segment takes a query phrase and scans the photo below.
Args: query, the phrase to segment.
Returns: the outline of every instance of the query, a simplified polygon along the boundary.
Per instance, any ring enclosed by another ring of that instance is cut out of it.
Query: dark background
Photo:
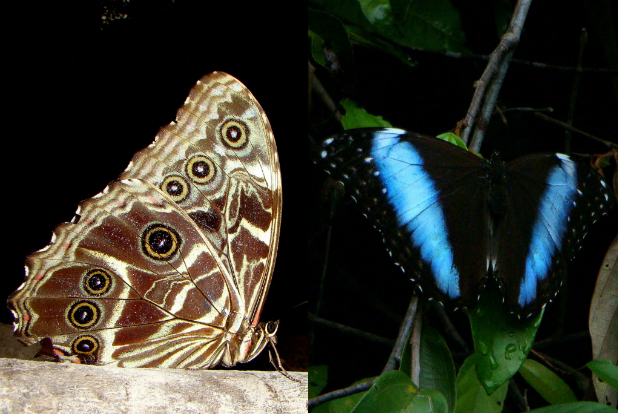
[[[554,108],[548,115],[563,121],[567,120],[579,51],[579,38],[583,27],[589,34],[583,62],[584,70],[575,107],[573,126],[617,144],[617,3],[600,1],[533,1],[514,58],[508,72],[497,104],[503,108]],[[308,157],[307,164],[312,173],[309,188],[312,202],[309,227],[310,293],[310,311],[315,313],[317,301],[321,298],[320,317],[389,339],[395,339],[414,287],[388,256],[379,234],[347,195],[338,200],[338,189],[325,184],[327,176]],[[434,136],[452,130],[465,116],[474,92],[473,84],[481,75],[487,62],[479,57],[450,57],[445,54],[403,49],[417,64],[409,68],[399,60],[376,50],[355,45],[351,61],[338,61],[337,71],[329,71],[315,63],[316,73],[334,102],[346,97],[354,99],[371,114],[383,116],[396,127]],[[561,338],[545,350],[549,355],[577,368],[591,360],[590,339],[588,335],[588,313],[597,273],[607,249],[617,234],[617,208],[608,217],[594,226],[585,239],[583,250],[570,265],[566,287],[547,308],[537,339],[549,338],[560,327]],[[378,375],[387,360],[392,345],[316,323],[311,326],[310,365],[328,365],[329,384],[323,392],[347,386],[360,379]],[[486,157],[498,150],[505,161],[536,152],[565,152],[565,131],[535,117],[530,112],[505,111],[506,123],[496,114],[491,121],[481,152]],[[498,44],[495,9],[502,1],[471,2],[452,0],[460,15],[467,48],[473,55],[489,55]],[[313,94],[309,120],[309,133],[316,142],[342,130],[317,96]],[[573,133],[572,153],[605,153],[607,147]],[[459,312],[449,313],[460,332],[470,344],[468,319]],[[466,356],[459,347],[449,341],[458,364]],[[605,170],[607,182],[611,185],[616,165]],[[529,403],[538,404],[535,393],[528,393]]]
[[[151,143],[160,127],[170,123],[196,81],[211,71],[224,71],[236,77],[250,89],[267,113],[275,134],[281,165],[284,198],[280,245],[272,283],[261,320],[280,319],[279,348],[281,354],[289,341],[305,354],[307,280],[297,268],[304,258],[305,233],[296,228],[303,207],[299,182],[305,179],[305,171],[297,160],[302,133],[299,129],[305,103],[303,96],[303,77],[295,74],[303,63],[289,54],[290,38],[303,36],[300,25],[282,17],[284,7],[300,16],[306,9],[291,6],[288,2],[119,2],[4,2],[0,3],[0,46],[2,53],[0,84],[2,159],[1,167],[6,183],[1,205],[5,226],[1,244],[5,255],[1,298],[5,298],[22,283],[24,275],[23,263],[26,255],[47,245],[57,224],[71,220],[79,202],[98,193],[124,170],[135,152]],[[10,311],[0,305],[3,324],[12,322]],[[256,359],[269,366],[265,353]]]

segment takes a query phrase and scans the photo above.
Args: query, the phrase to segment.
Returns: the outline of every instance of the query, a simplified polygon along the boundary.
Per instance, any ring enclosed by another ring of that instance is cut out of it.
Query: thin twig
[[[574,72],[579,71],[585,73],[607,73],[615,75],[618,71],[616,69],[584,67],[580,69],[576,67],[549,64],[540,62],[536,62],[519,59],[512,59],[512,64],[526,66],[530,66],[543,69],[570,72]],[[458,59],[473,59],[487,61],[490,59],[490,55],[486,55],[466,53],[462,53],[447,51],[441,51],[415,47],[406,47],[406,49],[417,52],[433,55],[443,56],[447,58]]]
[[[588,377],[578,370],[571,366],[542,352],[531,349],[531,355],[537,358],[551,369],[557,373],[564,375],[570,375],[575,379],[577,383],[585,383],[588,381]]]
[[[527,406],[527,402],[520,390],[513,377],[509,381],[509,392],[512,398],[514,403],[521,412],[527,412],[526,410]]]
[[[518,38],[512,33],[506,33],[500,43],[500,53],[503,57],[496,73],[487,91],[484,96],[480,112],[480,116],[476,119],[476,123],[473,131],[471,144],[469,148],[476,152],[480,151],[481,145],[496,104],[506,73],[510,64],[510,60],[518,43]]]
[[[396,369],[400,360],[404,348],[407,344],[413,328],[413,321],[417,312],[418,299],[414,294],[400,329],[398,337],[383,372],[385,372]],[[324,394],[310,400],[309,399],[308,408],[311,409],[321,404],[332,400],[350,395],[367,390],[372,386],[376,378],[349,387]],[[310,315],[308,319],[317,322],[322,318],[315,318]],[[343,327],[350,330],[353,328]],[[339,324],[331,323],[330,324],[338,325]],[[323,321],[324,323],[329,321]]]
[[[505,113],[512,112],[534,112],[538,113],[547,112],[551,113],[554,112],[552,107],[541,108],[521,107],[511,107],[509,108],[505,108],[501,109],[501,112],[505,114]]]
[[[446,312],[445,306],[437,305],[434,308],[440,324],[444,333],[450,338],[456,342],[462,350],[468,354],[470,353],[469,347],[465,341],[455,327],[452,321]]]
[[[330,198],[331,202],[326,239],[325,254],[322,272],[318,288],[316,305],[314,310],[314,314],[317,318],[320,315],[325,292],[325,284],[328,267],[330,246],[331,242],[332,226],[336,204],[341,197],[337,197],[336,190],[332,187],[328,187],[333,190]],[[309,330],[309,349],[313,351],[315,338],[314,331],[314,326],[312,325]],[[342,190],[342,186],[340,185],[336,188]]]
[[[412,348],[411,357],[411,379],[414,384],[419,387],[420,383],[420,374],[421,370],[420,359],[421,337],[422,327],[422,315],[418,311],[414,321],[413,331],[411,337],[411,350]]]
[[[497,70],[500,54],[496,53],[499,48],[491,54],[488,65],[487,66],[480,79],[476,83],[476,89],[465,119],[465,127],[462,132],[461,137],[466,144],[468,143],[470,132],[474,125],[480,109],[484,95],[487,89],[487,86],[491,81],[494,75]]]
[[[314,323],[318,324],[324,327],[331,328],[339,331],[339,332],[357,336],[378,344],[392,347],[395,341],[373,334],[357,329],[328,320],[321,318],[309,313],[308,316],[308,321]]]
[[[400,362],[402,353],[404,348],[407,344],[413,328],[413,323],[417,310],[418,300],[417,296],[413,295],[412,296],[409,307],[401,325],[398,336],[387,363],[382,371],[385,372],[392,370],[397,369],[398,365]]]
[[[337,120],[340,121],[342,117],[342,115],[333,99],[331,98],[321,83],[314,73],[315,70],[312,64],[308,60],[308,74],[310,85],[310,90],[316,92],[321,98],[324,102],[328,108],[334,115]]]
[[[413,321],[417,312],[418,299],[414,294],[400,329],[398,337],[383,372],[397,369],[404,348],[407,344],[413,328]],[[309,401],[309,409],[317,406],[323,403],[369,389],[376,379],[373,379],[356,385],[321,395]],[[323,323],[327,326],[331,325],[334,327],[359,334],[362,332],[351,328],[347,327],[309,315],[309,320],[315,322]],[[366,335],[372,334],[362,333]],[[379,337],[372,335],[377,338]]]
[[[330,401],[336,399],[344,397],[360,392],[368,390],[375,382],[376,378],[362,382],[343,389],[337,390],[327,393],[321,395],[309,400],[308,403],[308,410],[312,409],[319,405]]]
[[[570,375],[576,373],[580,373],[575,368],[559,360],[554,358],[543,352],[532,349],[530,355],[530,359],[537,359],[542,362],[546,366],[560,374],[565,375]]]
[[[541,113],[535,113],[535,116],[553,124],[554,124],[578,134],[601,143],[605,145],[610,148],[617,148],[617,144],[611,142],[600,138],[573,127],[563,122],[556,119],[550,117]]]
[[[519,0],[517,4],[510,24],[497,47],[490,56],[488,64],[480,80],[476,84],[476,90],[465,120],[465,127],[461,137],[467,144],[472,133],[472,141],[468,147],[474,151],[479,152],[483,137],[497,101],[497,97],[515,49],[519,41],[531,0]]]

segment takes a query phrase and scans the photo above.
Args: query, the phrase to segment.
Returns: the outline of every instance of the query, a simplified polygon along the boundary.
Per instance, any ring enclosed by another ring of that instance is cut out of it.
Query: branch
[[[566,72],[596,73],[616,75],[618,71],[615,69],[587,67],[580,67],[557,65],[540,62],[529,61],[520,59],[512,59],[511,61],[513,65],[530,66],[536,68]],[[440,56],[451,59],[465,59],[485,61],[489,61],[491,55],[486,55],[467,53],[461,53],[449,51],[431,50],[430,49],[407,46],[406,49],[415,52],[430,55]]]
[[[327,328],[336,330],[341,333],[355,336],[377,344],[388,346],[393,346],[394,341],[386,338],[351,327],[319,317],[308,312],[308,321],[314,324],[320,325]]]
[[[308,61],[308,78],[309,84],[308,97],[309,109],[311,106],[311,95],[312,91],[316,92],[321,98],[326,105],[330,112],[334,114],[335,117],[339,122],[343,116],[338,109],[337,105],[329,95],[315,74],[315,69],[313,65]]]
[[[479,152],[483,137],[496,104],[497,98],[514,51],[519,41],[531,0],[519,0],[517,4],[510,24],[500,43],[490,56],[489,62],[480,80],[476,82],[476,90],[465,120],[465,127],[461,137],[467,145],[473,127],[473,137],[469,148],[474,151]]]
[[[574,133],[579,134],[585,137],[603,144],[610,148],[617,148],[617,144],[611,142],[600,138],[581,130],[571,126],[563,122],[545,115],[537,112],[534,115],[539,118],[546,121],[559,126],[565,129]]]
[[[412,296],[411,301],[406,314],[401,325],[397,339],[387,363],[383,370],[385,372],[397,369],[400,362],[404,347],[406,346],[411,336],[411,333],[413,329],[414,319],[417,312],[418,298],[413,293]]]
[[[410,342],[412,351],[411,362],[411,374],[410,376],[414,384],[419,387],[420,383],[421,364],[420,363],[421,336],[422,328],[422,315],[419,311],[415,317],[413,331]]]
[[[398,369],[398,365],[404,348],[407,344],[412,332],[414,318],[417,313],[418,298],[413,295],[406,315],[402,322],[398,337],[383,372]],[[348,396],[360,392],[368,390],[373,385],[376,378],[373,378],[366,381],[341,389],[326,393],[314,398],[309,401],[309,410],[317,406],[332,400]],[[358,331],[332,322],[326,321],[316,317],[312,317],[308,319],[315,322],[329,323],[341,329],[345,328],[350,332],[358,332]]]
[[[344,397],[368,390],[375,382],[376,378],[372,378],[361,383],[356,384],[343,389],[336,390],[328,393],[326,393],[309,400],[308,403],[308,411],[316,407],[321,404],[340,398]]]

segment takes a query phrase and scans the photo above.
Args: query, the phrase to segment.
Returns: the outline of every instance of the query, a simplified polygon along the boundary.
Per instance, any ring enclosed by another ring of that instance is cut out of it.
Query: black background
[[[306,334],[307,281],[297,268],[304,259],[305,234],[295,227],[302,211],[299,181],[306,178],[301,164],[297,160],[302,133],[299,126],[305,105],[303,77],[294,75],[302,66],[301,55],[296,61],[289,52],[291,37],[302,37],[301,26],[281,17],[295,8],[298,16],[306,10],[283,2],[76,2],[3,2],[0,6],[0,43],[2,58],[0,73],[2,167],[5,183],[1,206],[5,224],[2,248],[4,252],[2,294],[4,299],[23,282],[23,262],[26,255],[47,245],[55,226],[72,218],[79,202],[97,194],[126,168],[134,153],[152,142],[159,128],[171,122],[192,86],[204,75],[216,70],[232,74],[248,87],[267,113],[275,134],[281,165],[284,201],[280,243],[272,284],[261,320],[280,319],[279,346],[286,347],[286,338]],[[5,307],[0,305],[3,323],[13,320]],[[257,359],[268,360],[266,353]]]

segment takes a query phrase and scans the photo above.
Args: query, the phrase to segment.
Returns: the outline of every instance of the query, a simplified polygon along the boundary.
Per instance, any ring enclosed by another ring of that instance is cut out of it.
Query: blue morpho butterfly
[[[533,154],[505,163],[494,157],[488,161],[441,139],[423,136],[397,129],[352,129],[322,142],[317,163],[335,178],[344,183],[347,190],[361,205],[365,214],[381,232],[390,254],[400,268],[409,275],[427,298],[435,298],[450,308],[469,307],[476,303],[481,288],[489,275],[494,278],[502,293],[505,309],[522,317],[537,313],[556,295],[566,272],[566,262],[573,257],[591,225],[612,207],[612,198],[603,180],[593,169],[562,154]]]

